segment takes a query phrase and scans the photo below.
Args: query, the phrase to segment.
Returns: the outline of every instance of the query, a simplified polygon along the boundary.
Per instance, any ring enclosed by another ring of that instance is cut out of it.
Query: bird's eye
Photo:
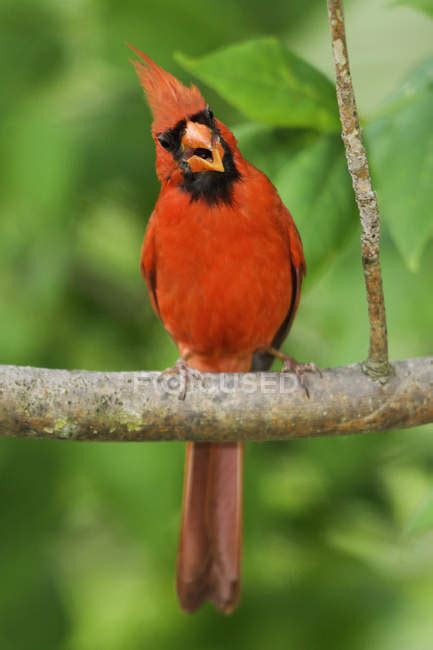
[[[193,155],[201,158],[207,160],[211,160],[213,159],[211,151],[205,148],[197,148],[193,150]]]
[[[208,105],[207,110],[208,116],[211,121],[213,120],[214,116],[214,114],[211,108]]]

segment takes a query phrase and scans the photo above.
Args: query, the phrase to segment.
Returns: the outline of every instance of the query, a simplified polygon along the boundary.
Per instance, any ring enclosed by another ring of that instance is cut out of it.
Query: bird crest
[[[202,110],[206,107],[206,103],[197,87],[193,85],[189,88],[183,84],[171,74],[159,66],[149,57],[134,47],[129,47],[140,57],[141,61],[132,61],[135,68],[153,114],[152,132],[154,136],[173,127],[181,120]]]

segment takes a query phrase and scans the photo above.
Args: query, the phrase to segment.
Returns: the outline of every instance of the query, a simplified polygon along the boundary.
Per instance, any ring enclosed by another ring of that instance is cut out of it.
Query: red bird
[[[133,50],[143,60],[134,64],[153,113],[152,135],[156,146],[156,168],[161,190],[146,231],[141,257],[141,267],[154,309],[181,352],[179,369],[189,368],[207,372],[241,372],[269,369],[274,355],[282,358],[298,375],[313,364],[302,366],[277,351],[290,327],[298,307],[302,281],[306,269],[301,240],[292,218],[269,179],[244,159],[230,130],[216,118],[195,85],[188,88],[138,50]],[[239,598],[242,525],[242,444],[189,443],[187,447],[181,532],[177,566],[177,591],[182,608],[191,613],[208,599],[221,611],[229,614],[236,606]]]

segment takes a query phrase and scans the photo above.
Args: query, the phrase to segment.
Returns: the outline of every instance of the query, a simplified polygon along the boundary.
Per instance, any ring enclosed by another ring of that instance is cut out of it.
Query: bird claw
[[[313,373],[317,373],[322,379],[322,372],[320,368],[313,362],[305,363],[299,363],[294,359],[287,356],[284,360],[281,372],[293,372],[296,376],[299,384],[304,390],[308,399],[310,395],[309,389],[305,380],[305,376],[307,372]]]
[[[200,371],[187,365],[186,361],[181,358],[176,361],[174,366],[166,369],[160,374],[160,379],[168,375],[178,375],[180,378],[178,399],[185,400],[188,390],[188,388],[194,379],[203,383],[203,376]]]

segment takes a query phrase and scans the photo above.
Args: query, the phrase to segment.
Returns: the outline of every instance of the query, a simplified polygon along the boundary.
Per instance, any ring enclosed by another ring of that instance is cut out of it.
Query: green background
[[[129,60],[128,41],[188,82],[194,74],[218,116],[235,129],[246,156],[270,174],[299,225],[310,267],[301,307],[286,349],[297,357],[326,367],[365,359],[368,337],[365,300],[359,256],[358,223],[326,83],[285,55],[295,77],[288,75],[278,103],[259,75],[250,89],[251,74],[233,88],[228,75],[234,62],[251,67],[251,56],[280,46],[266,39],[245,48],[218,54],[221,60],[199,58],[223,47],[266,36],[277,36],[289,49],[333,78],[325,1],[292,1],[125,0],[1,1],[0,6],[0,363],[106,370],[161,369],[173,363],[177,353],[150,308],[137,266],[144,226],[157,196],[149,113]],[[182,479],[183,447],[175,444],[86,444],[2,439],[0,445],[0,649],[8,650],[263,649],[428,650],[433,640],[433,429],[425,429],[359,437],[246,446],[243,588],[241,606],[229,619],[206,607],[192,618],[178,611],[173,580]],[[383,265],[391,356],[395,359],[432,353],[432,287],[433,256],[431,216],[431,78],[419,68],[431,50],[431,20],[415,6],[431,13],[430,2],[407,2],[412,8],[374,0],[351,2],[346,13],[354,79],[384,218]],[[316,104],[297,115],[302,93],[297,74],[321,90]],[[325,120],[316,119],[318,109],[328,111]]]

